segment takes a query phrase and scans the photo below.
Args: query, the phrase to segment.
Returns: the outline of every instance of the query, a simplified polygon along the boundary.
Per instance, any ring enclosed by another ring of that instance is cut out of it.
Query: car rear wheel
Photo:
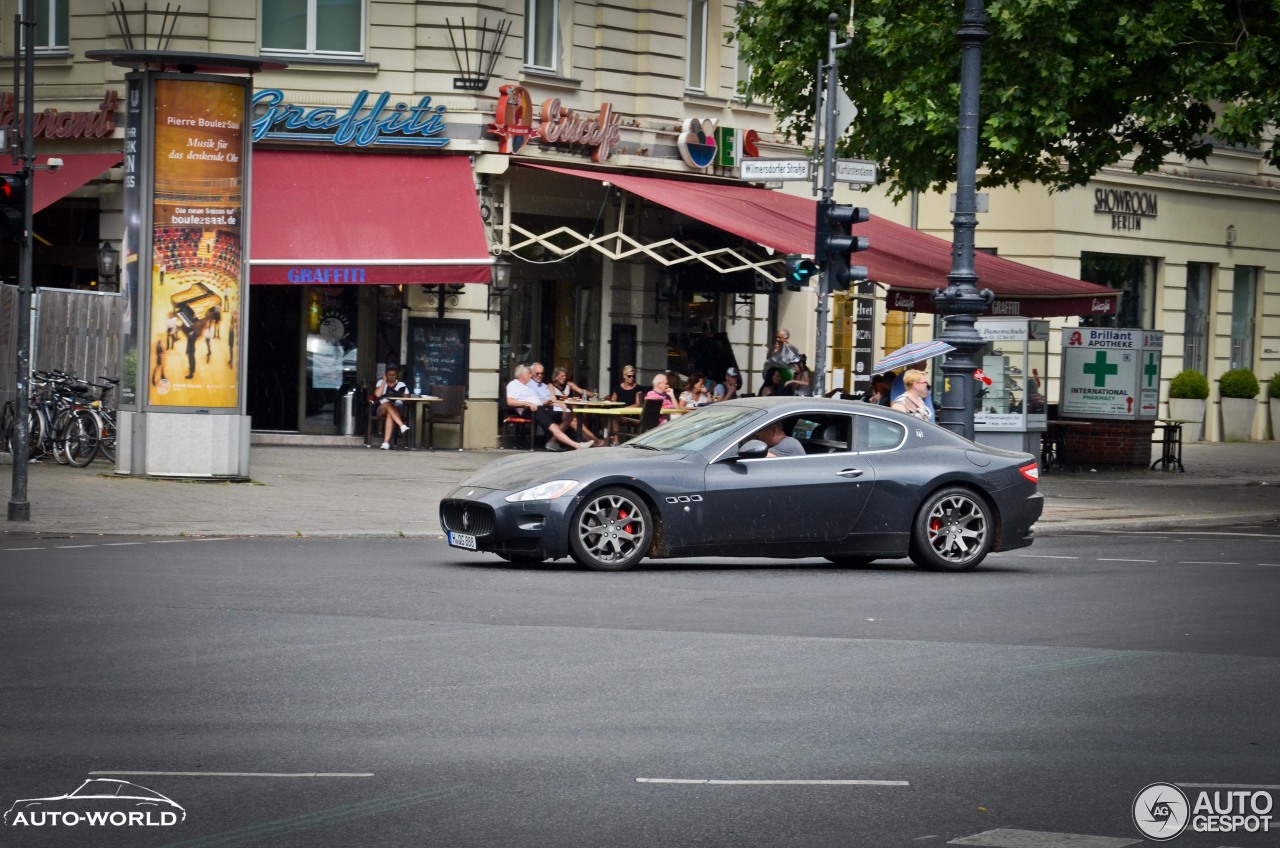
[[[583,566],[594,570],[619,571],[631,568],[645,556],[652,542],[654,531],[652,516],[644,502],[632,492],[623,489],[611,488],[592,493],[579,507],[571,520],[569,542],[570,552],[574,560]]]
[[[982,499],[972,491],[957,486],[938,491],[930,496],[921,507],[913,523],[910,556],[917,565],[928,570],[957,572],[971,570],[981,563],[992,547],[994,530],[990,509]]]

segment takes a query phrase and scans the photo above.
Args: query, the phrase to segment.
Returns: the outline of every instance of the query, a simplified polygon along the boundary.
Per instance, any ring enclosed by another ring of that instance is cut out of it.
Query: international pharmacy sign
[[[1062,373],[1059,412],[1061,417],[1131,420],[1154,420],[1158,413],[1161,355],[1164,333],[1152,330],[1087,328],[1062,329]]]

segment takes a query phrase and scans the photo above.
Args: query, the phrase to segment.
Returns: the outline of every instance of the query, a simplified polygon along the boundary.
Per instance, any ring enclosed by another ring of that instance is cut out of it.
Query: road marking
[[[1122,562],[1145,563],[1154,563],[1158,562],[1157,560],[1147,559],[1136,559],[1114,558],[1098,558],[1098,562]]]
[[[636,783],[703,785],[829,785],[846,786],[909,786],[910,782],[899,780],[878,780],[856,779],[839,780],[835,779],[785,779],[763,780],[741,779],[691,779],[636,777]]]
[[[190,539],[182,538],[176,539],[151,540],[147,543],[152,544],[184,543],[190,541]]]
[[[19,552],[24,551],[35,551],[44,550],[44,547],[26,547],[22,548],[4,548],[5,551]]]
[[[115,543],[103,543],[104,546],[133,546],[146,544],[143,542],[117,542]]]
[[[82,545],[63,545],[55,546],[56,549],[73,549],[84,548],[97,547],[97,545],[87,544]]]
[[[1198,564],[1211,565],[1240,565],[1240,562],[1224,561],[1179,561],[1178,564],[1193,564],[1200,565]]]
[[[223,777],[246,778],[368,778],[375,777],[375,773],[269,773],[247,772],[207,772],[101,770],[87,772],[91,775],[117,775],[183,777]]]
[[[988,846],[988,848],[1118,848],[1138,844],[1143,840],[1080,834],[1045,832],[1011,829],[997,829],[953,840],[946,844],[977,846]]]
[[[1022,554],[1022,556],[1026,558],[1039,558],[1050,559],[1073,560],[1077,560],[1081,558],[1077,556],[1055,555]]]

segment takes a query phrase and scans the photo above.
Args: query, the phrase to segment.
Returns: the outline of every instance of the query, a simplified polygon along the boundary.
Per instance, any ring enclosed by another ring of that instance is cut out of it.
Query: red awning
[[[64,164],[56,170],[34,170],[33,175],[32,198],[33,214],[56,202],[118,164],[122,161],[122,153],[105,154],[61,154],[41,155],[36,158],[36,166],[45,166],[51,157],[61,159]],[[20,169],[13,164],[11,158],[5,157],[0,164],[0,173],[14,173]]]
[[[814,253],[816,200],[753,187],[638,176],[524,163],[541,169],[604,182],[782,253]],[[951,242],[875,216],[868,223],[857,225],[857,234],[870,237],[870,250],[856,254],[855,262],[868,268],[870,280],[889,286],[888,308],[906,311],[934,312],[929,293],[947,286],[946,275],[951,271]],[[991,314],[1030,317],[1116,314],[1120,291],[978,252],[974,259],[980,287],[997,293]]]
[[[460,156],[260,150],[253,153],[250,259],[251,284],[341,283],[390,284],[489,283],[492,262],[468,158]]]

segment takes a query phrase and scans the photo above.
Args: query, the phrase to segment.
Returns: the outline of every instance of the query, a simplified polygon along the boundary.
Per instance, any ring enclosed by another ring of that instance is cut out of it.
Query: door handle
[[[854,478],[862,476],[864,474],[863,470],[850,468],[851,469],[845,469],[837,472],[837,476],[849,478]]]

